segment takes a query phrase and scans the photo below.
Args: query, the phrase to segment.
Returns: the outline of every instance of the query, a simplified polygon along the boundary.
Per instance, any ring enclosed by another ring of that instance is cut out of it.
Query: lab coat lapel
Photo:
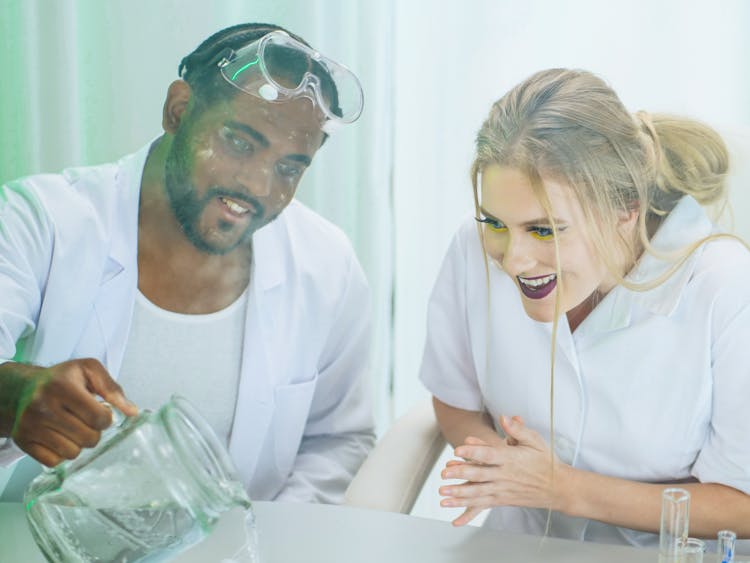
[[[112,228],[109,253],[100,283],[99,294],[95,304],[95,309],[104,339],[106,351],[104,362],[111,374],[116,377],[119,373],[129,334],[138,279],[137,257],[138,235],[138,214],[141,179],[150,144],[134,155],[125,158],[119,163],[117,175],[115,179],[115,196],[110,211],[110,224]]]
[[[276,354],[285,352],[277,349],[275,333],[275,322],[284,304],[282,287],[286,274],[284,268],[287,253],[281,241],[285,235],[283,222],[280,218],[256,232],[253,238],[253,263],[245,326],[241,374],[235,416],[229,449],[244,484],[248,486],[260,460],[260,453],[268,434],[274,406],[273,393],[275,382],[273,367],[273,360]]]

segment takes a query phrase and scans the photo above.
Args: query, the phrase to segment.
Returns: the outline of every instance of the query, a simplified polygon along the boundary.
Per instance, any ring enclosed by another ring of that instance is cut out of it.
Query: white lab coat
[[[750,494],[750,419],[745,415],[750,399],[750,255],[737,241],[715,241],[696,251],[669,281],[649,292],[633,292],[619,286],[612,290],[572,334],[565,319],[559,323],[555,378],[555,446],[562,461],[585,470],[636,481],[659,482],[695,477],[704,482],[720,482]],[[455,407],[473,411],[487,409],[495,421],[501,415],[521,415],[528,426],[549,440],[551,323],[536,322],[525,314],[517,287],[507,274],[490,264],[490,291],[488,296],[485,265],[474,219],[464,223],[452,242],[431,297],[421,380],[437,399]],[[713,227],[702,208],[690,197],[683,198],[656,234],[652,244],[663,250],[677,249],[712,232]],[[655,546],[659,536],[555,514],[552,521],[552,535],[574,539]],[[492,510],[486,521],[487,526],[535,534],[544,533],[547,511],[503,506]],[[666,268],[666,263],[646,254],[631,277],[643,281],[652,279]]]
[[[295,200],[276,220],[253,234],[254,254],[238,395],[229,452],[252,499],[280,499],[296,501],[340,502],[346,486],[375,441],[366,377],[369,333],[369,292],[363,272],[344,233]],[[0,362],[15,359],[49,366],[76,357],[96,357],[116,377],[120,368],[129,331],[137,283],[137,225],[140,182],[148,147],[114,164],[67,170],[60,175],[37,175],[7,184],[0,194]],[[18,450],[8,442],[0,451],[0,465],[18,456]]]

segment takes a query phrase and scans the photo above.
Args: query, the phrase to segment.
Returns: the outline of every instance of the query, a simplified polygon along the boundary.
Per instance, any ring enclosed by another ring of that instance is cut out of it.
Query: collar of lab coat
[[[634,307],[638,306],[656,315],[669,316],[675,311],[682,297],[684,289],[692,275],[703,249],[701,246],[690,255],[682,265],[663,283],[648,291],[633,291],[621,286],[616,287],[605,297],[582,323],[580,335],[597,332],[603,332],[627,327],[630,323]],[[711,234],[714,228],[705,211],[695,199],[686,195],[678,203],[666,218],[650,242],[659,253],[667,254],[678,251],[686,246]],[[646,252],[626,278],[635,283],[645,283],[655,279],[671,267],[673,263]]]
[[[253,244],[253,264],[252,281],[261,290],[268,290],[283,282],[285,275],[284,265],[287,252],[282,245],[282,237],[278,236],[278,231],[285,228],[286,214],[282,212],[280,216],[254,233],[252,238]],[[294,201],[289,205],[295,205]]]
[[[115,203],[110,212],[119,216],[121,228],[113,232],[110,243],[109,256],[102,281],[105,283],[120,273],[128,266],[137,264],[137,244],[133,244],[137,239],[139,204],[141,183],[147,157],[155,139],[137,152],[122,158],[118,164],[116,179],[117,192]],[[118,224],[112,216],[110,224]]]

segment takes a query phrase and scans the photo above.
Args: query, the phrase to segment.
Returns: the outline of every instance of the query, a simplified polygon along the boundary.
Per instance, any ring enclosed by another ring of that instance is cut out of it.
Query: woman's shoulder
[[[689,284],[695,292],[700,292],[704,299],[709,299],[714,302],[719,301],[738,309],[744,306],[750,306],[750,250],[741,239],[732,235],[722,233],[705,243],[695,264]]]
[[[747,284],[747,276],[750,272],[750,247],[744,240],[737,236],[729,233],[716,233],[705,244],[695,267],[695,275],[715,276],[719,278],[734,278],[744,275],[745,279],[740,281]]]

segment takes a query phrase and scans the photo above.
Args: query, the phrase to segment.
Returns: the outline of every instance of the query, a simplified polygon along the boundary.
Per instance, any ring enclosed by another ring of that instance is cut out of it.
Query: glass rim
[[[229,493],[236,493],[231,484],[240,482],[232,460],[213,429],[192,403],[184,397],[174,393],[166,404],[159,411],[176,452],[186,469],[201,486],[203,491],[210,494],[212,504],[219,501]],[[208,466],[199,462],[200,458],[207,461]],[[185,435],[184,429],[188,429],[188,436]]]

